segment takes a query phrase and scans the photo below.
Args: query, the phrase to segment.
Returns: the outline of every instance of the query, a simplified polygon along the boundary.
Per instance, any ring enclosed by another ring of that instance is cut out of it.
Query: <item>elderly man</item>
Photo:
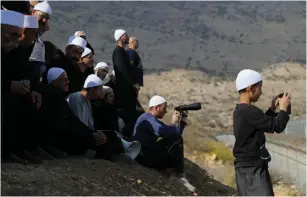
[[[96,134],[96,130],[90,128],[83,123],[73,112],[66,100],[65,95],[69,90],[69,81],[67,73],[61,68],[53,67],[48,70],[46,80],[48,84],[48,87],[44,89],[43,98],[45,105],[42,106],[42,114],[49,118],[43,119],[45,120],[44,124],[49,126],[45,128],[48,130],[53,131],[52,141],[55,146],[68,153],[73,155],[75,154],[79,155],[84,153],[88,149],[93,149],[103,140],[103,136]],[[50,120],[52,120],[52,124],[50,124]],[[64,155],[62,152],[60,155]]]
[[[129,39],[129,43],[128,47],[127,52],[129,56],[129,59],[135,70],[135,76],[139,85],[142,86],[143,86],[143,67],[140,56],[138,54],[136,51],[139,47],[139,43],[136,37],[130,37]]]
[[[87,69],[85,65],[81,63],[79,63],[82,55],[86,47],[86,43],[88,43],[83,38],[76,36],[70,36],[65,51],[65,56],[61,55],[61,51],[57,51],[58,56],[56,54],[50,62],[54,65],[56,65],[61,68],[65,70],[68,76],[70,82],[69,85],[69,93],[80,91],[83,87],[86,77],[85,73],[86,69]]]
[[[134,69],[130,62],[128,55],[125,48],[129,41],[129,38],[125,30],[119,29],[115,31],[114,36],[117,45],[113,52],[112,58],[116,77],[116,83],[115,98],[116,104],[120,112],[119,116],[123,119],[126,125],[124,136],[131,137],[136,118],[136,107],[137,93],[139,86],[135,77],[134,73]]]
[[[90,101],[92,100],[96,100],[101,97],[102,85],[102,80],[98,77],[93,74],[88,76],[81,91],[70,94],[67,98],[69,105],[75,116],[79,118],[82,122],[90,128],[94,130],[94,122],[92,113],[92,109]],[[93,134],[94,135],[103,139],[97,142],[97,146],[95,149],[95,157],[107,159],[112,159],[112,155],[124,152],[121,142],[118,138],[115,132],[111,131],[98,131]]]
[[[179,177],[181,181],[188,183],[184,177],[183,179],[184,161],[183,143],[182,134],[184,129],[186,125],[187,118],[187,114],[185,112],[183,119],[179,112],[175,111],[172,118],[172,125],[167,125],[158,119],[162,119],[167,112],[167,102],[163,97],[156,95],[151,98],[149,102],[149,112],[145,113],[139,117],[135,125],[133,136],[133,139],[139,141],[142,145],[142,154],[136,160],[145,166],[158,169],[163,170],[170,168],[174,169],[175,173],[175,177]],[[187,189],[194,190],[192,186]]]
[[[22,16],[23,20],[23,31],[22,36],[19,40],[19,47],[3,54],[1,61],[2,61],[2,70],[1,74],[4,81],[2,85],[2,101],[6,104],[2,106],[4,115],[4,130],[4,134],[9,133],[8,143],[11,143],[11,152],[27,161],[36,163],[40,163],[43,161],[38,157],[42,156],[46,159],[50,159],[50,155],[37,146],[44,144],[40,130],[41,127],[37,110],[41,105],[41,95],[35,91],[35,87],[29,84],[32,82],[28,74],[32,72],[27,66],[29,54],[30,54],[28,49],[29,45],[36,37],[35,29],[38,29],[38,22],[36,18],[30,15],[26,16]],[[3,14],[1,18],[3,23],[9,16],[9,22],[13,20],[16,24],[16,18],[11,18],[17,15],[9,15]],[[2,10],[0,14],[11,12]],[[12,139],[14,143],[10,142]]]

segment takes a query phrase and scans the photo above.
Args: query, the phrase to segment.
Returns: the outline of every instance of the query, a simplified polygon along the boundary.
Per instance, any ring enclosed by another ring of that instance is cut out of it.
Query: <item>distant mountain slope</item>
[[[143,2],[87,2],[50,2],[53,10],[52,23],[52,30],[44,35],[44,39],[51,41],[63,49],[69,36],[77,30],[83,29],[87,33],[90,42],[97,51],[96,61],[110,60],[115,44],[113,34],[115,29],[122,28],[128,31],[129,35],[138,36],[140,43],[140,53],[146,69],[165,69],[177,67],[192,68],[198,67],[211,74],[232,75],[242,68],[262,68],[271,63],[292,59],[306,61],[306,2],[300,2]]]

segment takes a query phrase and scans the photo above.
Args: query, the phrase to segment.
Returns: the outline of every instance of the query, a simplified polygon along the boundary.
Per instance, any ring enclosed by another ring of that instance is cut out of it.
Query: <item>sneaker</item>
[[[172,175],[171,177],[170,175],[170,180],[174,181],[184,186],[191,192],[195,192],[196,188],[191,184],[189,182],[185,177],[180,177]]]

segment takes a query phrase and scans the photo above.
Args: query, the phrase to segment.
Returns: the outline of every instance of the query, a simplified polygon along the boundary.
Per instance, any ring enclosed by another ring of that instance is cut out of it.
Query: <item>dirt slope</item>
[[[14,164],[8,163],[2,164],[1,173],[1,195],[12,195],[16,196],[23,195],[50,195],[54,196],[63,195],[81,195],[86,196],[93,195],[97,196],[106,195],[135,195],[140,196],[149,195],[162,196],[160,195],[184,196],[193,194],[181,186],[168,180],[155,171],[141,166],[137,164],[129,165],[122,163],[114,163],[103,160],[90,160],[79,158],[73,158],[62,160],[54,160],[42,165],[32,165],[26,166],[18,164]],[[197,189],[196,191],[198,195],[206,195],[210,196],[217,195],[233,195],[236,191],[212,179],[210,175],[204,170],[187,160],[185,164],[188,178]]]

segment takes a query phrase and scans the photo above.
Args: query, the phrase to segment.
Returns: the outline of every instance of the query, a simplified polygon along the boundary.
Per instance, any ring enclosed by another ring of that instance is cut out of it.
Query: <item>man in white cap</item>
[[[101,95],[103,81],[100,78],[93,74],[90,74],[87,78],[81,91],[71,94],[67,97],[67,101],[69,105],[75,116],[79,118],[82,122],[90,128],[94,130],[94,122],[92,113],[92,109],[90,101],[93,100],[97,100]],[[107,159],[111,159],[111,155],[123,152],[123,148],[120,141],[117,137],[116,133],[112,131],[111,132],[103,131],[98,131],[93,134],[97,140],[96,155],[95,157]]]
[[[100,79],[104,81],[109,71],[109,65],[108,67],[107,63],[103,62],[99,62],[94,68],[95,73]],[[106,84],[105,82],[104,84]]]
[[[138,141],[142,144],[142,148],[140,156],[138,156],[137,161],[143,165],[148,167],[155,168],[160,170],[164,170],[170,168],[174,170],[176,176],[182,178],[183,174],[184,166],[183,143],[182,134],[185,127],[187,123],[187,113],[183,118],[178,111],[175,111],[172,118],[172,125],[167,125],[158,119],[162,119],[167,112],[167,102],[162,96],[155,95],[150,99],[149,104],[149,112],[143,114],[138,118],[136,122],[132,139]]]
[[[85,72],[87,70],[86,66],[82,63],[80,61],[82,55],[85,50],[87,41],[82,38],[77,36],[72,36],[70,37],[69,37],[67,45],[65,49],[65,55],[66,56],[60,55],[56,58],[54,58],[51,62],[55,65],[56,65],[65,70],[68,76],[70,82],[69,85],[69,93],[80,91],[83,87],[84,82],[87,76]]]
[[[86,47],[90,49],[92,51],[93,55],[95,54],[94,51],[93,47],[91,46],[87,39],[86,33],[85,32],[81,30],[82,31],[76,31],[74,35],[74,36],[78,36],[84,38],[87,42],[87,43]]]
[[[24,23],[24,15],[18,12],[7,10],[1,10],[1,44],[2,54],[3,56],[5,52],[9,51],[13,48],[18,47],[17,43],[18,39],[22,36],[23,27]]]
[[[99,133],[96,133],[96,130],[90,128],[83,123],[73,112],[66,100],[65,93],[68,92],[69,87],[68,86],[69,82],[68,77],[65,71],[61,68],[53,67],[48,70],[47,75],[47,80],[48,86],[44,90],[43,96],[45,105],[43,105],[41,115],[47,117],[43,119],[43,124],[49,126],[45,128],[45,132],[52,131],[53,134],[52,139],[53,139],[52,144],[54,144],[57,150],[53,150],[53,155],[57,157],[63,157],[65,154],[57,149],[59,149],[64,151],[71,155],[78,155],[83,154],[88,149],[94,149],[96,145],[102,143],[104,140],[104,136]],[[52,120],[52,124],[50,124],[50,120]]]
[[[125,48],[129,41],[129,38],[125,30],[117,29],[114,34],[115,41],[117,42],[117,45],[113,52],[112,57],[114,69],[116,76],[116,85],[115,96],[116,104],[120,111],[120,116],[126,124],[125,132],[124,133],[127,137],[131,137],[133,129],[136,119],[136,109],[137,93],[139,86],[136,78],[134,74],[134,69],[130,62],[129,57],[125,49]]]
[[[49,25],[51,14],[52,16],[52,10],[48,2],[46,1],[42,1],[44,2],[37,3],[34,7],[32,13],[32,15],[36,16],[38,18],[39,24],[39,35],[43,35],[42,34],[50,29]]]
[[[89,69],[93,67],[94,58],[92,57],[94,56],[91,50],[92,49],[90,49],[86,47],[84,51],[81,56],[79,63],[83,65],[85,68],[85,70]]]
[[[251,104],[258,101],[262,93],[262,87],[263,79],[259,72],[249,69],[245,69],[240,71],[236,79],[236,88],[239,93],[240,100],[235,109],[233,115],[233,126],[234,134],[236,139],[233,150],[233,154],[235,158],[235,162],[236,178],[238,195],[243,196],[274,196],[271,180],[268,169],[268,164],[271,159],[270,155],[265,146],[265,141],[266,141],[264,132],[272,133],[276,132],[279,133],[283,132],[289,119],[289,115],[287,109],[290,104],[290,96],[288,93],[284,93],[280,98],[276,97],[272,100],[270,108],[264,113],[257,107]],[[279,107],[279,113],[274,113],[278,105]]]

